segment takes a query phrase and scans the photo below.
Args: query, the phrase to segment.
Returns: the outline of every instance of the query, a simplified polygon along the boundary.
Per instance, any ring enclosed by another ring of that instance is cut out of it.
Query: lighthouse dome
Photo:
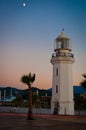
[[[55,42],[54,51],[61,50],[67,50],[71,51],[70,40],[70,38],[66,35],[65,35],[63,31],[62,31],[60,35],[55,39]]]
[[[62,32],[56,39],[70,39],[63,31]]]

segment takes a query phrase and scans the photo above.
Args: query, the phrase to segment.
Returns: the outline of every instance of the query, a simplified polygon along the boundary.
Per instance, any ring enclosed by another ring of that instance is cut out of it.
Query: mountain
[[[52,93],[52,88],[49,88],[48,91]]]
[[[86,93],[86,89],[83,88],[79,86],[74,86],[73,89],[74,94],[81,94]]]
[[[0,87],[1,95],[3,98],[4,96],[4,92],[5,94],[5,96],[10,96],[13,95],[11,96],[24,95],[28,95],[28,89],[25,89],[23,90],[11,87],[7,87],[3,88],[5,87]],[[47,93],[47,96],[51,96],[52,94],[52,88],[46,89],[48,90],[43,89],[35,88],[37,87],[32,87],[32,92],[34,93],[38,93],[40,97],[41,96],[45,96]],[[73,90],[74,94],[81,94],[86,93],[86,89],[83,88],[79,86],[73,86]]]
[[[41,96],[45,96],[47,93],[47,96],[51,96],[52,95],[52,91],[43,89],[35,88],[37,87],[32,87],[32,92],[34,93],[38,93],[40,97]],[[25,95],[28,94],[28,89],[24,89],[26,90],[22,90],[21,93]]]
[[[73,93],[76,94],[81,94],[86,93],[86,89],[85,89],[80,86],[73,86]],[[52,93],[52,88],[49,88],[48,91]]]
[[[17,89],[17,88],[13,88],[13,87],[5,87],[5,88],[4,87],[0,87],[1,95],[2,97],[4,97],[4,92],[6,97],[8,96],[11,96],[12,95],[12,96],[17,96],[17,95],[28,95],[28,89],[24,89],[25,90]],[[32,87],[32,91],[33,93],[38,93],[39,94],[39,96],[45,96],[47,94],[47,96],[51,96],[52,93],[52,91],[50,91],[50,89],[49,90],[45,90],[45,89],[39,89],[40,88]],[[51,89],[51,90],[53,90]]]
[[[11,95],[15,96],[21,92],[21,90],[16,88],[10,87],[0,87],[1,95],[3,97],[5,93],[5,96],[10,96]]]

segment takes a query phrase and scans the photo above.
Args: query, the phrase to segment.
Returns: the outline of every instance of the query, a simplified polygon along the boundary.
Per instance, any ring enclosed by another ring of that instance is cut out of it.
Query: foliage
[[[35,80],[35,74],[31,75],[31,73],[30,72],[29,75],[24,75],[21,77],[21,81],[24,83],[28,85],[32,85],[30,84],[33,83]]]
[[[86,109],[85,103],[86,105],[86,98],[85,100],[82,96],[78,95],[74,95],[74,100],[75,104],[73,105],[75,105],[75,109],[77,110],[81,110],[84,109],[82,110]]]
[[[24,100],[22,95],[19,95],[16,97],[17,98],[12,101],[12,106],[19,107],[23,107],[21,106],[26,107],[27,105],[27,104]]]
[[[86,89],[86,80],[83,80],[80,84],[82,87]]]
[[[86,78],[86,73],[85,73],[81,75],[84,76],[82,77]]]
[[[85,79],[80,83],[81,86],[86,89],[86,74],[82,74],[82,75]]]

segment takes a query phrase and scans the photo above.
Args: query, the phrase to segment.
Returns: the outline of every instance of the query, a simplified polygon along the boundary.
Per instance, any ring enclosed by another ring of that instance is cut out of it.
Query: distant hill
[[[14,96],[21,95],[27,95],[28,93],[28,89],[25,89],[23,90],[11,87],[7,87],[3,88],[5,87],[0,87],[1,95],[3,98],[4,94],[4,89],[5,91],[6,96],[10,96],[10,95]],[[48,90],[43,89],[35,88],[37,87],[32,87],[32,91],[33,93],[37,93],[38,91],[40,97],[41,96],[45,96],[47,93],[47,96],[51,96],[52,94],[52,88],[46,89]],[[74,86],[73,89],[74,94],[81,94],[86,93],[86,89],[83,88],[79,86]]]
[[[20,94],[21,90],[16,88],[10,87],[0,87],[0,89],[2,97],[3,97],[3,96],[5,92],[6,97],[7,96],[11,95],[16,96],[19,92]]]
[[[33,93],[37,93],[38,91],[39,96],[45,96],[47,93],[47,96],[51,96],[52,95],[52,91],[47,90],[43,89],[35,88],[37,87],[32,87],[32,91]],[[22,90],[21,93],[24,94],[28,94],[28,89],[24,89],[26,90]]]
[[[79,86],[74,86],[73,89],[74,94],[81,94],[86,93],[86,89],[83,88]]]
[[[12,96],[23,95],[27,95],[28,93],[28,89],[25,89],[23,90],[11,87],[7,87],[3,88],[5,87],[0,87],[1,95],[3,97],[4,97],[4,93],[5,91],[5,95],[6,97],[12,95]],[[37,93],[38,91],[40,97],[41,96],[45,96],[47,92],[47,96],[51,96],[52,92],[53,91],[43,89],[35,88],[37,87],[32,87],[32,91],[33,93]]]
[[[73,93],[76,94],[81,94],[86,93],[86,89],[85,89],[80,86],[73,86]],[[52,93],[52,88],[49,88],[48,91]]]

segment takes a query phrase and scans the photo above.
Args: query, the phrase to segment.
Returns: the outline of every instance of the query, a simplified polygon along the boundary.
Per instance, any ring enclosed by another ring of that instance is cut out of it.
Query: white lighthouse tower
[[[52,87],[52,91],[51,108],[51,112],[52,114],[57,111],[59,113],[57,114],[70,115],[74,115],[74,109],[73,92],[73,87],[72,70],[73,64],[75,60],[74,59],[74,55],[71,53],[70,38],[64,34],[64,30],[63,32],[62,30],[61,35],[60,35],[55,39],[54,52],[56,53],[52,54],[51,62],[53,66],[53,74]]]

